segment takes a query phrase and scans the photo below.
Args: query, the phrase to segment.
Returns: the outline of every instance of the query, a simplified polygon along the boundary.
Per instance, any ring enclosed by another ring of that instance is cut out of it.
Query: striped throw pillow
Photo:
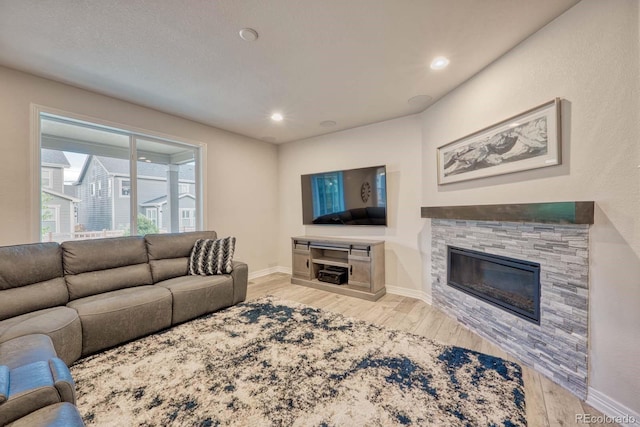
[[[195,243],[190,255],[189,264],[189,275],[211,275],[228,274],[233,271],[232,261],[235,248],[236,238],[232,236],[220,239],[198,239]]]

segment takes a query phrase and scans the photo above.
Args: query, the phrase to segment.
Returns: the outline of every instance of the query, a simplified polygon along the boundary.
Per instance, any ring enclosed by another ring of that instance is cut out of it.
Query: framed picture
[[[561,133],[560,98],[553,100],[491,126],[442,146],[437,149],[438,170],[438,185],[461,181],[487,177],[561,164]]]

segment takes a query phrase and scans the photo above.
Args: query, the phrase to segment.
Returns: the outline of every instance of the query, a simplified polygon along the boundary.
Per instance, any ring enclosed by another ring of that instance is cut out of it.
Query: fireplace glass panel
[[[539,277],[540,265],[535,263],[473,251],[449,247],[448,284],[470,294],[514,313],[528,320],[539,322]]]

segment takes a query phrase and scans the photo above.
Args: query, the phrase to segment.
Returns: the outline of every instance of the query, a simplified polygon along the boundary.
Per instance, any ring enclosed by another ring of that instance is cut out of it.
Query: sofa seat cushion
[[[165,288],[169,290],[173,296],[173,309],[172,324],[180,323],[194,318],[232,305],[234,296],[233,281],[230,275],[219,275],[215,276],[187,276],[179,277],[159,282],[155,286]]]
[[[34,412],[7,425],[7,427],[83,427],[84,423],[78,410],[75,406],[67,402],[63,402],[47,406]]]
[[[28,313],[0,321],[0,343],[19,337],[32,334],[45,334],[51,338],[58,357],[69,365],[80,357],[82,345],[81,339],[82,335],[80,320],[76,311],[66,307],[53,307]]]
[[[0,344],[0,365],[6,366],[10,369],[35,362],[49,360],[57,357],[52,341],[47,335],[41,334],[30,334],[9,340]]]
[[[75,309],[78,313],[82,326],[82,356],[87,355],[160,330],[171,325],[172,297],[170,290],[157,286],[149,285],[117,290],[74,300],[68,303],[68,307]]]

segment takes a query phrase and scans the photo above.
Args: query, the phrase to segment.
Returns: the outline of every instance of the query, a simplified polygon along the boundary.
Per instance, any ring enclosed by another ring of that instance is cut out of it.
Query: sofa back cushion
[[[137,236],[128,237],[112,238],[78,241],[70,241],[62,243],[63,263],[66,282],[71,300],[106,292],[131,287],[152,284],[152,280],[144,238]]]
[[[0,247],[0,321],[12,317],[38,310],[67,304],[69,298],[63,277],[62,259],[60,246],[56,243],[38,243],[30,244]]]
[[[216,239],[217,235],[215,231],[200,231],[194,232],[163,234],[149,234],[145,236],[150,265],[154,283],[188,274],[188,264],[191,251],[195,243],[199,239]]]
[[[20,245],[0,247],[0,290],[8,289],[45,281],[58,277],[62,277],[63,273],[61,250],[58,243],[37,243]]]

